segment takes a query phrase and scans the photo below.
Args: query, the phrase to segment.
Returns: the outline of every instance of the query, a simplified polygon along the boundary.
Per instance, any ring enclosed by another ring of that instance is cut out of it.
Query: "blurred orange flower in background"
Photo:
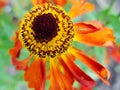
[[[90,3],[85,0],[70,0],[72,4],[72,6],[68,14],[69,16],[62,11],[56,4],[62,6],[63,6],[68,2],[65,0],[53,0],[54,5],[44,2],[50,2],[47,0],[32,0],[33,5],[35,5],[35,8],[33,9],[28,13],[26,15],[22,21],[21,28],[17,31],[15,36],[13,37],[14,43],[14,47],[10,50],[10,54],[12,58],[12,62],[14,66],[15,66],[17,70],[23,70],[25,71],[24,78],[28,83],[29,88],[35,88],[35,90],[44,90],[45,86],[46,80],[50,80],[50,90],[72,90],[74,81],[78,81],[81,85],[85,86],[91,89],[95,86],[95,81],[79,68],[74,62],[77,58],[81,61],[93,71],[97,74],[100,79],[106,84],[109,85],[108,79],[110,78],[110,73],[107,69],[92,58],[86,55],[83,51],[78,49],[74,46],[71,43],[75,41],[88,45],[93,46],[97,46],[114,47],[115,43],[115,38],[113,34],[113,31],[109,28],[104,26],[101,22],[97,21],[81,22],[73,23],[73,25],[69,19],[74,18],[78,16],[94,10],[94,5]],[[29,57],[23,60],[17,60],[19,57],[21,49],[23,48],[26,47],[29,52],[30,52]],[[40,29],[39,28],[43,27],[38,27],[39,24],[43,25],[44,28]],[[46,11],[39,11],[43,9],[44,8],[43,7],[47,8]],[[45,67],[47,62],[49,62],[49,67]],[[50,29],[48,28],[52,28],[54,33],[48,30]],[[39,37],[39,35],[35,37],[33,36],[39,34],[43,37]],[[34,59],[31,63],[30,61],[33,56]],[[56,35],[56,28],[59,29]],[[52,45],[52,49],[47,46]],[[33,40],[32,42],[31,40],[27,38],[32,38]],[[37,43],[36,38],[39,39]],[[47,23],[44,21],[48,20],[48,22]],[[52,41],[53,41],[57,42],[55,44]],[[56,44],[57,47],[53,48]],[[47,29],[47,32],[43,31]],[[61,47],[59,47],[59,44],[61,44]],[[41,44],[44,43],[43,47]],[[58,26],[53,26],[56,24]],[[42,31],[37,31],[37,30],[41,30]],[[31,34],[33,32],[35,33],[34,34]],[[59,15],[63,15],[63,16],[59,16]],[[49,39],[52,37],[50,41]],[[41,45],[41,49],[39,46]],[[64,16],[66,17],[62,18]],[[48,11],[51,10],[50,12]],[[55,23],[54,21],[55,18]]]
[[[9,2],[9,0],[0,0],[0,8],[2,8],[8,4]]]
[[[120,63],[120,45],[117,46],[112,48],[112,47],[107,48],[107,53],[106,57],[107,63],[110,63],[110,59],[111,61],[110,57],[111,58],[117,62],[119,65]]]

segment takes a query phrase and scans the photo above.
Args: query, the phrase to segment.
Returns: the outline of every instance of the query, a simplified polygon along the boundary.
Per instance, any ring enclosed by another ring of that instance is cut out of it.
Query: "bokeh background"
[[[11,62],[9,52],[8,54],[9,49],[13,47],[13,42],[11,41],[11,37],[13,36],[15,31],[19,29],[19,23],[22,18],[27,11],[32,7],[31,1],[29,0],[3,0],[7,2],[9,3],[3,7],[0,7],[0,90],[30,90],[27,88],[27,84],[23,79],[23,75],[24,71],[16,71],[14,67]],[[120,0],[89,0],[87,1],[91,2],[95,4],[95,11],[88,13],[73,20],[73,21],[84,20],[88,21],[91,20],[98,20],[104,23],[104,25],[105,25],[113,29],[116,37],[116,47],[120,45]],[[83,49],[87,53],[91,56],[95,56],[99,62],[109,69],[110,69],[112,76],[110,80],[111,86],[109,87],[99,80],[98,77],[81,63],[76,61],[76,63],[82,65],[82,69],[89,75],[97,81],[97,86],[93,89],[96,90],[120,90],[120,59],[114,60],[116,59],[111,57],[107,62],[106,57],[106,52],[110,51],[105,48],[101,47],[90,47],[80,44],[81,45],[76,44],[76,46]],[[68,3],[65,7],[66,10],[69,10],[70,5]],[[21,58],[24,58],[26,55],[26,53],[23,49],[23,54]],[[75,83],[76,88],[78,84],[79,83]],[[0,4],[1,6],[1,2],[2,0],[0,0]],[[46,89],[48,86],[49,85],[46,85]],[[119,52],[120,54],[120,49]]]

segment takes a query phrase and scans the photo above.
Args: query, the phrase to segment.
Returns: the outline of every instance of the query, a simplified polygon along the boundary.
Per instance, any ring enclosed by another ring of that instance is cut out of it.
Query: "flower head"
[[[30,52],[31,53],[37,55],[38,57],[45,58],[49,57],[52,58],[56,56],[61,54],[67,50],[71,43],[73,39],[74,33],[73,25],[71,20],[69,16],[59,7],[58,6],[54,6],[51,4],[47,3],[43,4],[44,5],[34,7],[30,12],[25,15],[23,20],[21,22],[19,35],[20,39],[23,44]]]
[[[76,80],[77,81],[84,86],[86,86],[90,88],[94,86],[95,85],[95,81],[79,68],[74,62],[76,58],[77,58],[85,64],[92,70],[96,73],[101,80],[108,85],[109,85],[108,79],[110,78],[110,73],[107,69],[92,58],[88,56],[82,51],[73,46],[72,43],[74,41],[80,42],[88,45],[97,46],[114,46],[115,39],[113,35],[113,31],[109,28],[106,27],[99,22],[97,21],[83,22],[73,23],[71,19],[76,17],[76,16],[80,15],[89,11],[92,11],[94,7],[93,4],[86,2],[86,0],[74,1],[76,0],[71,0],[72,4],[73,4],[69,13],[68,15],[60,6],[59,6],[48,3],[46,3],[39,5],[38,4],[33,7],[30,12],[26,13],[24,17],[21,21],[20,28],[16,33],[16,36],[13,38],[15,43],[13,48],[10,50],[10,54],[12,58],[13,65],[19,70],[25,70],[24,79],[28,82],[28,86],[31,88],[35,88],[35,90],[44,90],[45,88],[45,84],[46,80],[50,80],[50,90],[72,90],[74,81]],[[22,48],[26,48],[30,54],[29,53],[29,57],[24,60],[17,60],[20,54],[20,52]],[[50,63],[48,68],[46,68],[46,62]],[[33,56],[34,59],[31,64],[29,61],[30,61]],[[30,63],[29,67],[28,63]],[[78,9],[78,11],[75,10]]]

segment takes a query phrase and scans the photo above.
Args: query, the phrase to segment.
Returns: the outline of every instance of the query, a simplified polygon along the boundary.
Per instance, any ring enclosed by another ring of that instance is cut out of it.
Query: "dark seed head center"
[[[48,13],[49,14],[45,14],[37,16],[34,20],[32,24],[33,24],[32,27],[33,30],[35,34],[35,40],[36,38],[39,42],[43,43],[41,42],[48,42],[54,38],[57,34],[58,29],[58,25],[55,18],[54,18],[52,14]]]

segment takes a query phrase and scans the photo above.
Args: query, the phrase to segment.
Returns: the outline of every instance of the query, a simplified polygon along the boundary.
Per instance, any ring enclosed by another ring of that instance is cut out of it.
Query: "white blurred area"
[[[119,14],[120,12],[120,0],[88,0],[91,1],[97,5],[98,8],[99,6],[99,9],[104,10],[102,9],[108,8],[108,6],[112,3],[110,2],[114,2],[112,8],[112,12],[115,14]]]

